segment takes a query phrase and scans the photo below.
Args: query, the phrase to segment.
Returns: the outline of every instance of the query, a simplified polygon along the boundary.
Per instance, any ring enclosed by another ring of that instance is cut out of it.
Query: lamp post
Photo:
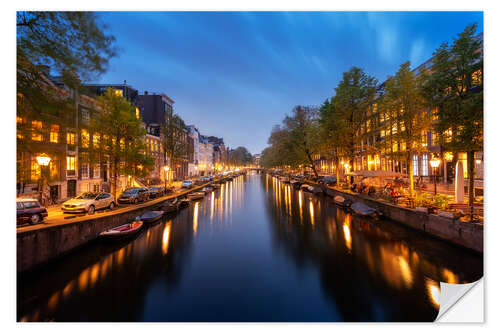
[[[43,153],[36,157],[37,162],[39,165],[41,169],[41,186],[39,190],[40,194],[40,198],[43,199],[43,192],[45,184],[45,178],[46,168],[50,163],[51,159],[47,154]],[[45,206],[47,206],[48,202],[45,202]]]
[[[441,160],[435,157],[430,160],[431,167],[433,168],[434,176],[434,195],[438,194],[437,193],[437,168],[439,167]]]
[[[167,193],[167,174],[169,170],[169,166],[165,165],[167,166],[164,166],[164,172],[165,170],[164,177],[164,183],[165,193]]]

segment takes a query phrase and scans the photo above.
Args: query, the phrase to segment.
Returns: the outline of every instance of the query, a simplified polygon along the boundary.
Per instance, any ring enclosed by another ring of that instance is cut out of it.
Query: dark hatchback
[[[48,216],[47,210],[39,204],[38,200],[34,199],[16,199],[17,217],[17,223],[18,225],[26,223],[32,224],[36,224],[42,222],[44,218]]]
[[[119,196],[117,201],[120,203],[132,203],[137,204],[139,201],[144,202],[142,201],[147,201],[149,198],[149,191],[147,188],[137,187],[133,187],[135,188],[131,188],[127,189]]]

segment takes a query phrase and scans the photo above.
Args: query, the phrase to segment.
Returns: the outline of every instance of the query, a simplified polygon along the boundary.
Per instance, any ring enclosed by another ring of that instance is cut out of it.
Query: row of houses
[[[380,170],[408,174],[409,167],[405,161],[394,158],[397,153],[406,151],[404,144],[393,138],[399,130],[403,130],[397,120],[392,118],[380,111],[375,103],[366,111],[365,122],[358,131],[359,136],[364,138],[360,143],[356,155],[351,166],[347,160],[340,161],[339,173],[343,175],[348,172],[363,174],[363,171],[373,171]],[[458,161],[462,163],[463,167],[464,178],[468,178],[467,171],[467,152],[453,152],[438,141],[438,134],[432,126],[431,129],[422,132],[422,152],[414,154],[412,158],[413,173],[415,177],[420,177],[424,180],[432,181],[435,176],[442,185],[453,185]],[[314,158],[318,169],[321,173],[334,175],[336,165],[335,161],[325,156],[317,154]],[[484,175],[484,159],[483,151],[475,152],[475,186],[482,188]],[[475,88],[481,89],[482,83],[482,72],[480,68],[473,76]],[[431,58],[413,70],[418,75],[422,70],[431,68],[433,59]],[[430,113],[434,122],[438,120],[437,109],[426,109],[421,111]],[[439,167],[433,169],[430,163],[431,159],[440,159]],[[384,82],[377,87],[379,97],[383,94]],[[476,37],[482,39],[482,33]]]
[[[175,181],[200,175],[208,175],[226,166],[228,151],[222,138],[201,135],[194,125],[181,128],[176,136],[187,148],[182,156],[171,163],[163,145],[164,136],[162,128],[174,113],[174,100],[164,93],[150,93],[146,91],[142,94],[124,81],[124,84],[83,84],[79,92],[70,89],[65,85],[60,77],[50,75],[50,69],[45,69],[43,76],[48,86],[66,96],[70,96],[75,101],[74,110],[61,118],[47,119],[29,119],[17,116],[18,135],[17,168],[17,196],[32,196],[40,191],[41,167],[35,158],[41,154],[47,154],[51,159],[49,167],[48,186],[44,191],[50,191],[50,197],[55,201],[60,201],[88,191],[110,191],[112,175],[109,162],[105,160],[97,160],[92,154],[92,147],[97,144],[99,137],[94,133],[89,133],[88,126],[97,105],[96,97],[105,93],[106,89],[111,89],[117,94],[125,98],[135,106],[136,117],[141,118],[147,133],[145,137],[146,153],[154,158],[154,166],[148,176],[138,179],[124,175],[118,175],[117,187],[119,192],[130,186],[144,186],[163,183],[168,178]],[[33,129],[30,135],[22,134],[18,129],[22,126]],[[29,148],[19,150],[20,145]],[[167,174],[165,166],[169,169]]]

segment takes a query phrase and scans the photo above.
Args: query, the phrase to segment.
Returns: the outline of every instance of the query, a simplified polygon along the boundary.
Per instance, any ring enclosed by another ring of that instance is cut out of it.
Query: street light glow
[[[43,153],[36,157],[37,163],[42,166],[46,166],[50,164],[51,159],[47,154]]]
[[[439,160],[441,159],[434,158],[430,160],[431,167],[435,168],[439,167],[441,161]]]

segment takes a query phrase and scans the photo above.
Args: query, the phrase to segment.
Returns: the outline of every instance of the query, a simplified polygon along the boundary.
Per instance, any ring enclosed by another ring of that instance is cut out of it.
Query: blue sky
[[[410,60],[414,68],[431,57],[434,50],[444,41],[450,41],[469,24],[478,22],[478,33],[483,31],[483,12],[119,12],[99,14],[114,36],[120,49],[119,56],[111,60],[109,71],[97,80],[102,83],[120,83],[124,81],[141,91],[165,93],[175,101],[174,109],[187,123],[196,125],[202,134],[223,137],[229,147],[245,146],[253,153],[260,153],[265,146],[272,126],[281,122],[282,118],[296,105],[319,105],[333,93],[343,73],[353,66],[359,66],[382,82],[389,75],[394,74],[403,62]]]

